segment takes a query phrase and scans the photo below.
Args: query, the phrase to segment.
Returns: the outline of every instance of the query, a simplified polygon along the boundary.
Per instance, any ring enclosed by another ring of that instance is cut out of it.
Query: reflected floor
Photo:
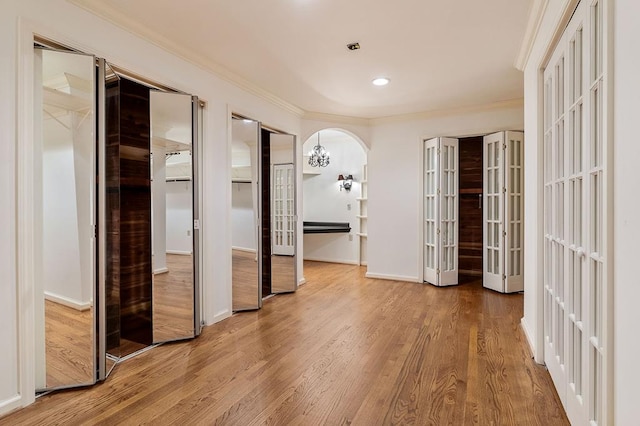
[[[259,283],[258,270],[258,263],[256,257],[256,253],[237,250],[232,250],[232,302],[234,311],[250,309],[256,309],[258,306],[258,287]]]
[[[296,287],[295,270],[295,256],[276,255],[272,255],[271,261],[272,285],[272,292],[277,293],[290,292],[295,291]]]
[[[82,311],[45,299],[45,320],[46,362],[46,387],[50,388],[80,384],[85,384],[93,382],[93,334],[92,329],[93,309]]]
[[[153,290],[153,332],[154,342],[158,342],[175,340],[180,338],[193,337],[194,333],[194,297],[193,264],[192,255],[184,255],[166,254],[166,261],[169,272],[154,275]]]

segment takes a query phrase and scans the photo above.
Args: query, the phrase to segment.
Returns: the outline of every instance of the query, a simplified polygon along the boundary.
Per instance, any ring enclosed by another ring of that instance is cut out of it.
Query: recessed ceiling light
[[[385,77],[378,77],[380,78],[375,78],[372,82],[374,85],[379,86],[383,86],[387,85],[390,81],[390,79]]]

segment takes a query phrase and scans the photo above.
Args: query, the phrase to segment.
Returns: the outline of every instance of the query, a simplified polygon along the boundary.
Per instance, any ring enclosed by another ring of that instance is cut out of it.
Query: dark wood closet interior
[[[271,149],[270,138],[271,132],[265,129],[261,129],[261,152],[260,156],[262,161],[261,170],[262,186],[261,184],[262,206],[261,210],[262,220],[262,281],[262,298],[272,295],[271,269],[271,166]]]
[[[483,263],[483,212],[482,208],[483,176],[483,136],[459,138],[459,257],[458,261],[460,278],[460,283],[482,277]]]
[[[149,88],[125,78],[119,78],[107,83],[106,94],[107,103],[106,110],[106,200],[107,224],[106,246],[107,252],[106,283],[107,351],[120,350],[122,355],[152,344],[152,284],[151,227],[150,128],[150,101]]]

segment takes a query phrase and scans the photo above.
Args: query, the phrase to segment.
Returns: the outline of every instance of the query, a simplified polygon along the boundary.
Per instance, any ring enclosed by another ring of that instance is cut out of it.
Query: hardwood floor
[[[422,284],[365,279],[363,267],[305,262],[306,284],[295,293],[277,296],[266,301],[262,310],[241,313],[205,329],[200,337],[188,342],[163,345],[118,365],[106,382],[84,390],[56,393],[40,398],[35,404],[0,420],[0,424],[193,424],[256,425],[260,424],[347,425],[413,424],[418,425],[568,425],[567,421],[546,369],[533,362],[519,324],[522,313],[523,295],[505,295],[482,289],[478,281],[452,288],[439,288]]]
[[[186,255],[166,254],[166,261],[169,272],[153,275],[153,302],[152,307],[153,323],[153,342],[159,342],[181,338],[194,335],[194,300],[193,261],[192,255]]]
[[[94,339],[93,328],[93,308],[84,311],[80,311],[49,300],[45,300],[45,340],[46,362],[46,388],[52,388],[92,382],[94,378],[93,367],[94,350],[93,343]]]
[[[258,292],[260,283],[259,281],[258,264],[255,253],[237,250],[232,250],[232,307],[234,311],[252,309],[258,308],[258,300],[259,296]]]

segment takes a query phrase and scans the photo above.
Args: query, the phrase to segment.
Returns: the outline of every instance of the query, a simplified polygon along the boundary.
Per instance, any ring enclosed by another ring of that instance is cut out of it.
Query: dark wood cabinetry
[[[482,202],[483,180],[483,136],[459,139],[459,274],[464,275],[482,276],[483,262],[482,258],[483,248],[483,217]]]
[[[149,89],[135,82],[122,78],[107,84],[106,126],[107,130],[106,163],[107,206],[107,285],[106,294],[107,316],[107,342],[108,350],[119,347],[123,339],[144,346],[152,344],[152,305],[151,211],[150,150],[150,122]]]

